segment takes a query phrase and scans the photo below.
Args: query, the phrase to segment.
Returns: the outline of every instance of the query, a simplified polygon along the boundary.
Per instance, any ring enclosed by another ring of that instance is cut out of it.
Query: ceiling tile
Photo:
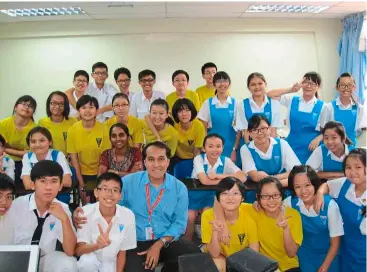
[[[107,14],[91,15],[92,19],[107,19],[105,20],[112,19],[130,19],[157,18],[165,18],[167,14],[163,13],[147,13],[145,14]]]
[[[211,2],[191,3],[169,2],[167,5],[167,12],[172,13],[201,13],[222,12],[226,13],[231,12],[244,12],[248,8],[251,3],[231,2]]]
[[[192,12],[184,13],[180,12],[174,13],[175,12],[171,12],[167,13],[167,18],[220,18],[218,17],[225,18],[230,18],[241,17],[239,16],[243,13],[239,12],[235,13],[236,12],[208,12],[204,13]]]

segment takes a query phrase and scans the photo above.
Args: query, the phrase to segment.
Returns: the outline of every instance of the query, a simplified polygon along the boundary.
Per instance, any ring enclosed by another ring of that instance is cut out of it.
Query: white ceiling
[[[68,20],[119,19],[158,18],[216,18],[220,17],[235,18],[263,17],[302,18],[343,18],[347,15],[367,10],[367,1],[318,1],[320,2],[306,1],[301,2],[279,1],[266,2],[258,1],[236,2],[107,2],[0,2],[0,9],[43,8],[77,6],[81,7],[85,11],[85,15],[61,16],[21,17],[10,17],[0,12],[0,23],[32,21]],[[329,6],[331,7],[322,12],[317,14],[303,13],[247,13],[246,10],[252,4],[275,4],[280,5],[284,4],[297,5],[308,5]]]

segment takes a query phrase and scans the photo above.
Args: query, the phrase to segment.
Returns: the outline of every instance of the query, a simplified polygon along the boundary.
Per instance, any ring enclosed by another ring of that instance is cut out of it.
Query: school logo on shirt
[[[269,119],[270,119],[270,112],[264,112],[266,118]]]
[[[324,216],[320,215],[320,218],[324,226],[325,225],[327,224],[327,216]]]
[[[243,234],[238,234],[238,237],[241,245],[242,245],[245,237],[245,233],[241,233]]]
[[[318,117],[318,113],[314,112],[312,114],[312,118],[315,119],[319,118]]]
[[[190,146],[194,143],[194,140],[188,140],[189,147]]]
[[[102,138],[96,138],[96,140],[98,147],[100,147],[102,140]]]
[[[274,156],[274,159],[276,163],[279,163],[280,159],[280,156]]]
[[[65,142],[67,139],[67,132],[62,132],[64,140]]]
[[[122,230],[123,232],[124,226],[123,224],[119,224],[119,230],[121,234]]]
[[[55,222],[50,222],[49,227],[50,225],[50,230],[52,231],[55,225]]]
[[[234,110],[229,110],[230,119],[231,118],[235,117],[234,116]]]

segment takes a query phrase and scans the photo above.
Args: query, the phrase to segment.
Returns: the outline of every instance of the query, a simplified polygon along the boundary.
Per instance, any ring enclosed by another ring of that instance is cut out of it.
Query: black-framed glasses
[[[119,104],[113,105],[113,108],[124,108],[130,105],[126,103],[124,104]]]
[[[281,198],[282,195],[279,193],[271,195],[260,195],[260,199],[263,200],[270,200],[271,198],[273,199],[277,199]]]
[[[50,105],[54,107],[59,106],[61,108],[65,107],[64,106],[64,102],[58,102],[52,101],[51,100]]]
[[[347,89],[348,87],[349,90],[353,89],[355,85],[353,84],[340,84],[339,83],[338,88],[343,89]]]
[[[94,75],[101,76],[106,76],[107,74],[107,72],[93,72]]]
[[[151,83],[155,80],[151,78],[149,79],[141,79],[140,82],[143,83]]]
[[[131,79],[120,79],[122,80],[118,80],[117,83],[126,83],[130,82]]]
[[[303,85],[308,86],[308,85],[312,87],[316,87],[318,85],[316,83],[309,81],[306,81],[302,82]]]
[[[269,128],[270,127],[261,127],[263,128],[255,129],[250,130],[251,133],[255,134],[259,134],[261,131],[261,133],[265,133]]]

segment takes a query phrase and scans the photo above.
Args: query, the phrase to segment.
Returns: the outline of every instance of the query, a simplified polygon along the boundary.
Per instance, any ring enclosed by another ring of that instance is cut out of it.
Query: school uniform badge
[[[65,142],[67,139],[67,132],[62,132],[64,140]]]
[[[241,246],[243,244],[245,236],[245,233],[241,233],[243,234],[238,234],[238,236]]]
[[[102,138],[96,138],[96,140],[98,147],[100,147],[102,140]]]
[[[188,140],[188,144],[191,146],[194,142],[194,140]]]
[[[121,234],[122,230],[123,232],[124,226],[123,224],[119,224],[119,230]]]
[[[50,225],[50,230],[52,231],[55,225],[55,222],[50,222],[49,227]]]

